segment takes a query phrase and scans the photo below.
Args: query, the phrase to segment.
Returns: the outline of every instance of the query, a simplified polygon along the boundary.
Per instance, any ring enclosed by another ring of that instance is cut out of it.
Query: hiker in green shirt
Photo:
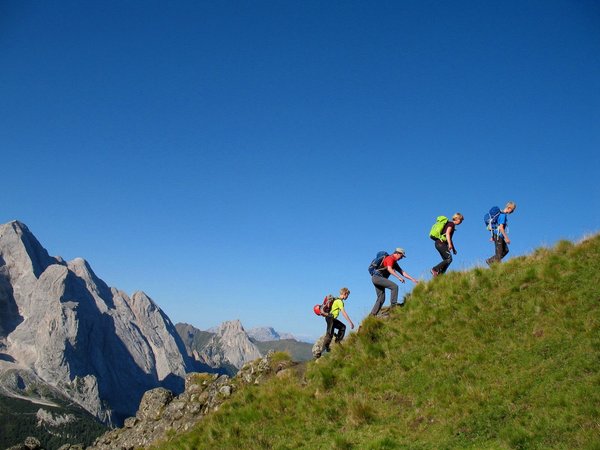
[[[345,306],[344,302],[348,297],[350,293],[349,288],[343,287],[340,291],[339,297],[334,300],[332,304],[330,313],[326,317],[326,322],[327,326],[325,338],[323,342],[322,351],[330,351],[330,343],[335,335],[335,341],[339,343],[344,338],[346,327],[338,318],[340,311],[350,325],[352,330],[355,326],[345,310]],[[318,358],[322,355],[319,353],[315,356]],[[337,329],[337,333],[333,334]]]

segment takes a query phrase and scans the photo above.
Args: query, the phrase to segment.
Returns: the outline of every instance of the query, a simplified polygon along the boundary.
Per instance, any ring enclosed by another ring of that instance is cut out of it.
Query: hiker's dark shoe
[[[432,269],[431,268],[431,273],[433,277],[437,277],[439,274],[436,270]]]
[[[321,357],[321,353],[317,353],[316,355],[315,353],[315,359],[317,359]]]

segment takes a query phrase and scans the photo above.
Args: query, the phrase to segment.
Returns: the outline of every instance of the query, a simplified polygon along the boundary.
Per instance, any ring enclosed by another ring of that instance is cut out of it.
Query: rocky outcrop
[[[46,450],[41,444],[39,440],[33,437],[27,437],[22,443],[12,446],[5,450]],[[74,445],[66,444],[58,448],[58,450],[82,450],[85,448],[80,445]]]
[[[179,393],[183,388],[185,375],[192,367],[182,342],[169,319],[144,292],[136,292],[130,297],[120,290],[107,286],[93,271],[88,263],[80,258],[67,262],[58,257],[51,257],[24,224],[14,221],[0,227],[0,371],[12,370],[30,372],[106,423],[119,423],[136,410],[145,391],[161,385]],[[22,384],[14,395],[26,394],[28,385]]]
[[[160,441],[166,439],[169,434],[185,432],[195,426],[204,416],[217,409],[237,390],[248,384],[259,384],[273,374],[283,374],[293,364],[288,360],[275,362],[271,353],[265,357],[244,365],[233,379],[226,375],[192,373],[187,375],[185,382],[185,390],[180,396],[174,396],[169,390],[158,388],[147,392],[140,403],[140,407],[135,417],[126,419],[123,428],[112,430],[99,437],[89,450],[131,450],[156,444]]]
[[[43,450],[43,448],[39,440],[33,437],[28,437],[23,441],[25,442],[10,447],[5,450]]]
[[[252,343],[244,330],[240,321],[236,320],[234,321],[225,322],[218,327],[206,346],[201,349],[198,354],[198,358],[206,364],[212,367],[224,367],[229,364],[233,366],[237,369],[241,368],[246,362],[254,360],[261,357],[259,349]]]

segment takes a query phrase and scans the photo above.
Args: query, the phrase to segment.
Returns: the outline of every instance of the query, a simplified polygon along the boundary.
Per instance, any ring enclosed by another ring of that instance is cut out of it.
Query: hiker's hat
[[[401,254],[406,257],[406,254],[404,249],[402,248],[396,248],[395,251],[395,253],[397,253]]]

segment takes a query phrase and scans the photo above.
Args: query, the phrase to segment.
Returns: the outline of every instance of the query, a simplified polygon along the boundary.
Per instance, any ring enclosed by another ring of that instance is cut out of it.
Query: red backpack
[[[318,304],[313,307],[313,311],[314,311],[316,315],[323,316],[327,316],[330,314],[333,302],[337,299],[332,295],[330,294],[326,296],[321,304]]]

